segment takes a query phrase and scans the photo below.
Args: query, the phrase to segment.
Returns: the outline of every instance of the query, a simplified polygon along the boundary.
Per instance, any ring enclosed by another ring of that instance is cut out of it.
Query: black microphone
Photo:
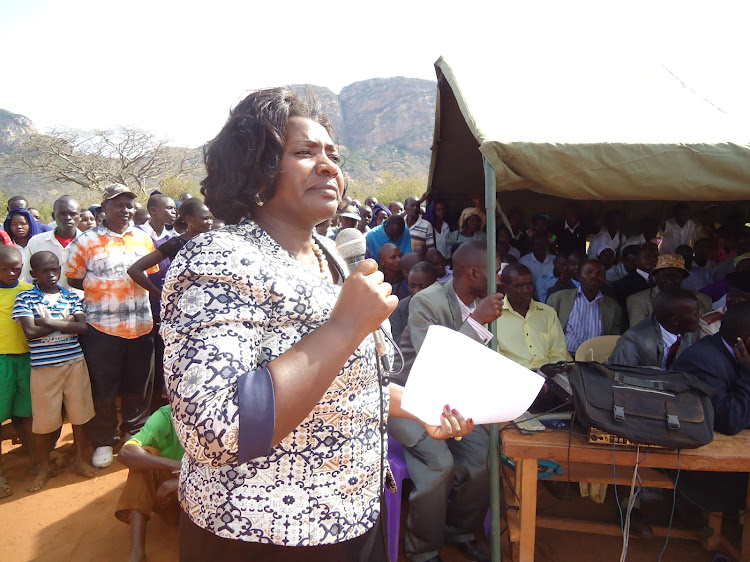
[[[336,249],[339,254],[344,260],[348,268],[350,274],[354,271],[359,264],[365,259],[366,251],[366,240],[364,234],[355,228],[347,228],[341,230],[336,237],[335,241]],[[381,328],[372,333],[375,344],[376,352],[385,371],[387,374],[391,369],[390,360],[388,356]]]

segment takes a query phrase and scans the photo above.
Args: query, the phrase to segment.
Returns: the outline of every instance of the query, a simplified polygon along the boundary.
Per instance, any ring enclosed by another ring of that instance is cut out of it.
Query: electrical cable
[[[635,485],[637,480],[638,474],[640,450],[640,446],[638,446],[636,452],[636,463],[634,467],[632,479],[631,478],[630,494],[626,511],[625,522],[623,528],[623,544],[619,562],[625,562],[627,555],[629,544],[629,536],[632,512],[637,494],[635,492]]]
[[[667,532],[664,545],[658,557],[658,562],[661,562],[663,554],[664,554],[668,546],[672,529],[676,503],[676,499],[678,491],[678,485],[681,469],[681,459],[680,461],[681,450],[678,449],[678,464],[676,476],[674,482],[673,494],[671,510]]]

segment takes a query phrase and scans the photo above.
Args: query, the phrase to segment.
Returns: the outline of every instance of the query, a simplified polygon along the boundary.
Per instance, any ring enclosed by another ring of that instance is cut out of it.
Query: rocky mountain
[[[16,114],[0,108],[0,152],[9,152],[13,147],[19,137],[25,134],[37,133],[31,120],[22,115]]]
[[[353,179],[366,182],[376,180],[386,172],[402,175],[427,174],[433,133],[436,96],[436,86],[434,82],[414,78],[395,77],[391,78],[377,78],[353,83],[343,88],[338,95],[327,88],[309,85],[295,85],[291,87],[301,94],[311,93],[320,100],[323,110],[329,117],[344,147],[345,169]]]
[[[338,94],[327,88],[308,84],[293,85],[293,89],[302,95],[311,94],[319,99],[335,130],[337,142],[341,143],[345,171],[353,183],[374,190],[383,183],[382,178],[426,178],[428,172],[433,131],[436,95],[436,83],[431,81],[402,77],[367,79],[348,85]],[[30,118],[0,109],[0,190],[6,194],[22,193],[39,204],[48,204],[62,192],[78,193],[78,189],[73,185],[54,183],[32,176],[15,174],[8,166],[8,155],[21,135],[37,132]],[[203,172],[198,164],[194,173],[188,175],[183,183],[197,186]],[[196,150],[196,161],[200,160],[200,150]]]

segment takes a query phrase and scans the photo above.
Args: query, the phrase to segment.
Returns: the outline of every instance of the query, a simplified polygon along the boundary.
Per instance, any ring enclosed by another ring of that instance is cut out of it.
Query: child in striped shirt
[[[88,370],[77,335],[87,332],[87,324],[78,295],[58,285],[61,269],[57,256],[48,250],[32,254],[30,262],[32,276],[36,281],[34,288],[17,294],[12,317],[19,322],[28,340],[31,353],[31,369],[32,429],[33,434],[31,451],[40,471],[28,491],[39,491],[54,473],[48,457],[63,423],[63,406],[72,425],[76,452],[74,470],[85,477],[93,477],[98,473],[84,459],[87,441],[84,425],[95,415]]]

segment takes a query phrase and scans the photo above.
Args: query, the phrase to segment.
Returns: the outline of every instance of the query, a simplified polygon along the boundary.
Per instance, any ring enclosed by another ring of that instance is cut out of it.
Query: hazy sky
[[[519,59],[564,51],[574,56],[600,57],[605,65],[610,53],[631,53],[664,63],[713,102],[734,111],[747,102],[747,2],[701,2],[693,9],[690,2],[652,1],[619,3],[601,2],[503,2],[387,0],[337,3],[260,0],[195,2],[164,0],[109,2],[82,0],[0,0],[0,50],[3,59],[0,83],[0,108],[28,116],[42,131],[56,125],[83,128],[103,128],[116,125],[138,126],[170,139],[175,144],[196,146],[216,135],[231,108],[247,90],[284,84],[311,83],[337,91],[351,82],[376,77],[405,76],[435,80],[433,64],[441,54],[474,52],[478,65],[487,75],[488,86],[524,88],[502,72],[504,58]]]

